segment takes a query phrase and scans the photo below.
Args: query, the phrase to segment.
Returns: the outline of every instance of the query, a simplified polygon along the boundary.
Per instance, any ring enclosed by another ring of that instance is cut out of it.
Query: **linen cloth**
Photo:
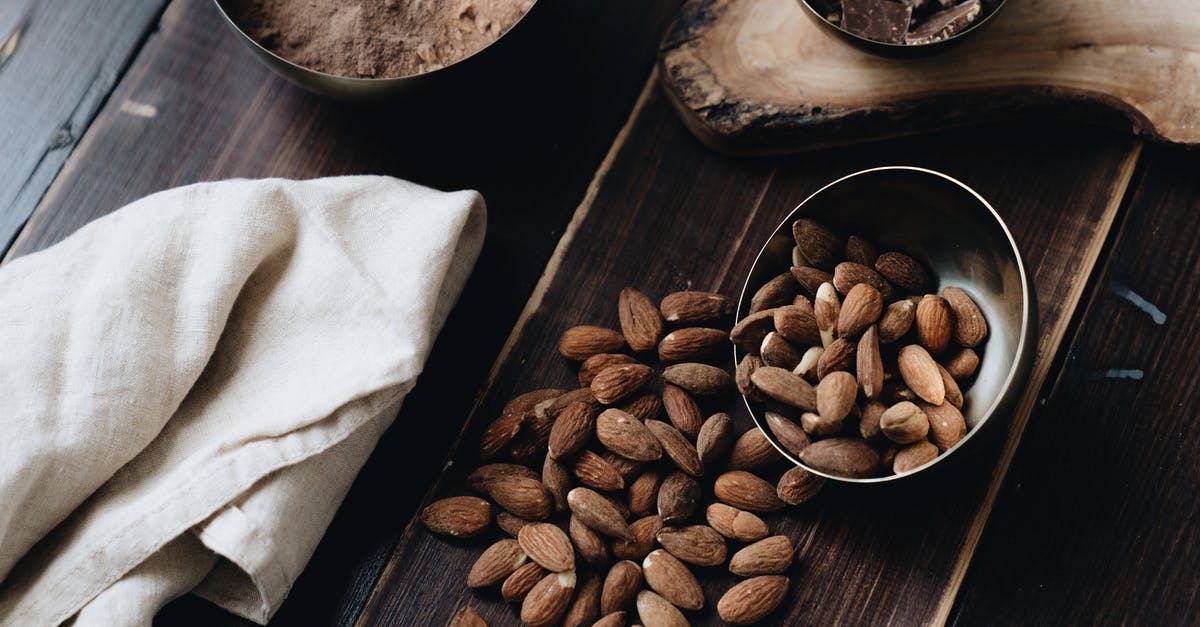
[[[74,618],[76,625],[148,624],[163,603],[192,590],[235,613],[261,623],[270,618],[303,568],[354,478],[419,374],[432,343],[469,275],[483,242],[485,206],[476,192],[442,193],[388,177],[357,176],[310,180],[235,180],[187,186],[148,196],[82,228],[63,242],[0,267],[0,625],[54,625]]]

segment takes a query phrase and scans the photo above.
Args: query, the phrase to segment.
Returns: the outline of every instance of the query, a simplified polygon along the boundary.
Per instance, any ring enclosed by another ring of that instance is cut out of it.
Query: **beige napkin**
[[[85,227],[58,245],[0,267],[0,625],[54,625],[76,616],[75,625],[148,624],[162,604],[191,590],[257,623],[268,621],[301,571],[353,479],[417,378],[433,341],[473,266],[485,233],[485,207],[476,192],[443,193],[387,177],[362,176],[303,181],[239,180],[189,186],[149,196]]]

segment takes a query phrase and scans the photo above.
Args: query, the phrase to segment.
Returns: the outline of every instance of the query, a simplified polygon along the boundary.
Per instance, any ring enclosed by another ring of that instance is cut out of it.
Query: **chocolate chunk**
[[[843,11],[842,26],[845,30],[868,39],[888,43],[902,43],[910,24],[912,9],[911,5],[891,0],[843,0]]]
[[[949,9],[932,14],[904,37],[904,44],[923,44],[937,42],[948,38],[960,32],[973,22],[981,13],[980,0],[967,0]]]

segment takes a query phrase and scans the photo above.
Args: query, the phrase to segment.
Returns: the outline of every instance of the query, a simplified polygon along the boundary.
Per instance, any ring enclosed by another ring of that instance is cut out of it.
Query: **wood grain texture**
[[[1190,145],[1200,144],[1200,48],[1195,47],[1195,33],[1200,30],[1200,15],[1187,1],[1123,0],[1025,0],[1007,3],[991,22],[947,52],[919,59],[885,59],[853,48],[823,31],[794,0],[690,0],[665,38],[660,60],[665,87],[686,123],[702,140],[720,150],[741,154],[790,152],[1042,112],[1091,117],[1117,123],[1147,137]]]
[[[109,94],[165,5],[167,0],[8,0],[0,4],[0,137],[0,248],[6,248],[33,210]]]
[[[475,273],[437,343],[417,390],[410,394],[397,421],[418,426],[418,437],[394,429],[384,436],[275,621],[281,624],[347,623],[353,621],[404,526],[440,467],[491,365],[599,163],[625,119],[650,70],[662,30],[678,6],[677,0],[541,0],[519,40],[508,47],[510,66],[485,80],[383,107],[361,108],[324,101],[298,90],[257,63],[207,0],[177,0],[165,12],[160,30],[151,36],[10,252],[10,257],[31,253],[59,241],[89,221],[142,196],[176,185],[228,177],[306,177],[358,173],[390,174],[443,189],[477,188],[484,194],[489,208],[489,234]],[[201,602],[183,599],[159,616],[165,624],[240,622]],[[155,106],[154,118],[121,110],[126,100]]]
[[[690,286],[735,295],[762,241],[800,200],[829,180],[861,168],[896,162],[935,168],[965,180],[993,202],[1013,230],[1037,283],[1042,331],[1039,364],[1050,363],[1114,214],[1112,196],[1120,196],[1137,143],[1112,134],[1072,128],[1002,126],[878,144],[871,151],[839,150],[781,160],[733,160],[707,151],[677,122],[664,99],[656,94],[641,112],[571,239],[560,252],[559,270],[543,279],[546,286],[467,430],[463,444],[430,499],[465,492],[463,478],[476,462],[474,452],[479,432],[509,396],[536,387],[571,384],[575,372],[554,352],[558,334],[571,325],[586,323],[616,326],[616,295],[625,284],[640,288],[653,298]],[[967,540],[978,528],[977,518],[1003,471],[998,465],[1006,448],[1014,445],[1024,421],[1014,419],[975,446],[953,470],[879,489],[833,486],[814,506],[767,518],[771,526],[798,542],[801,566],[792,572],[796,583],[784,610],[771,617],[771,624],[873,624],[891,621],[910,624],[936,621],[957,588],[957,572],[974,545]],[[463,585],[464,574],[487,541],[446,542],[413,525],[396,552],[360,622],[364,624],[442,624],[463,604],[475,605],[493,625],[515,624],[517,615],[491,592],[471,593]],[[717,567],[703,572],[710,607],[690,617],[702,625],[717,622],[711,606],[734,579]],[[737,401],[706,406],[707,411],[730,410],[744,430],[751,423]]]
[[[1200,155],[1164,148],[1150,148],[1124,223],[1072,342],[1062,371],[1035,414],[968,575],[954,614],[954,624],[1196,624],[1200,617],[1200,547],[1197,460],[1200,450],[1200,367],[1195,358],[1195,339],[1200,333],[1200,319],[1196,315],[1200,290],[1200,225],[1194,218],[1200,207],[1200,187],[1195,176]]]

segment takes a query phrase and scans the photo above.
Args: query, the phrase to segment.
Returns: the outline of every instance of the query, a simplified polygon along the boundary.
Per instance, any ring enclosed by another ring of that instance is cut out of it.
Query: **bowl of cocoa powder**
[[[363,101],[384,101],[481,65],[484,59],[525,20],[537,0],[214,0],[214,4],[257,57],[278,73],[309,91],[342,100]]]

